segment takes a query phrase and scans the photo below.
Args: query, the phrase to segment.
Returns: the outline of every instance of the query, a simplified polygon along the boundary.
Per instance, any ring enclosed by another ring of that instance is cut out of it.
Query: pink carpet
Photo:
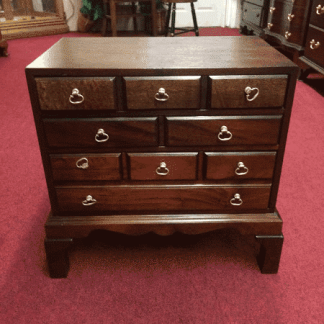
[[[0,168],[1,197],[0,212],[0,324],[33,323],[119,323],[168,323],[324,323],[324,284],[323,273],[324,265],[323,168],[324,154],[323,149],[324,97],[304,82],[298,81],[297,85],[277,206],[284,221],[283,233],[285,237],[280,267],[278,275],[261,275],[255,259],[256,248],[253,238],[244,241],[235,233],[212,233],[191,237],[144,237],[135,238],[113,235],[108,239],[100,236],[96,239],[91,238],[71,252],[71,268],[67,279],[50,279],[47,271],[43,244],[44,238],[44,224],[50,207],[45,182],[24,71],[27,65],[62,37],[77,37],[90,35],[68,34],[8,41],[10,57],[0,59],[0,127],[1,131]],[[222,28],[201,30],[201,35],[239,35],[237,30]],[[321,77],[311,80],[321,87],[324,81]]]

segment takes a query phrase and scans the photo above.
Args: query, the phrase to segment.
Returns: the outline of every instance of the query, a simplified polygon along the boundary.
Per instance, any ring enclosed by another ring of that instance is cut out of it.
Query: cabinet
[[[270,0],[270,4],[268,18],[268,22],[265,31],[267,41],[277,45],[280,48],[291,54],[293,62],[297,63],[299,57],[303,51],[306,38],[307,29],[310,10],[311,0]]]
[[[257,36],[263,35],[264,31],[262,30],[266,27],[267,21],[269,4],[269,0],[243,0],[242,5],[242,11],[240,27],[240,33],[247,35],[259,35]]]
[[[45,226],[46,231],[45,248],[51,277],[67,277],[69,263],[68,252],[75,239],[88,236],[92,231],[99,229],[133,235],[153,232],[160,235],[169,235],[177,231],[187,234],[197,234],[231,227],[243,234],[254,235],[260,247],[258,262],[263,273],[277,273],[282,245],[282,221],[275,206],[298,67],[259,37],[237,37],[164,38],[63,38],[25,69],[51,204],[51,210]]]
[[[303,77],[307,76],[308,71],[307,67],[312,68],[321,73],[324,74],[324,0],[314,1],[311,10],[310,18],[305,47],[304,56],[300,57],[300,61],[303,62],[306,67]]]

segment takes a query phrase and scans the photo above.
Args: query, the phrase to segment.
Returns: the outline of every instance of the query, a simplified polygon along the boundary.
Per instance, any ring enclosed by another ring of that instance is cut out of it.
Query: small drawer
[[[242,116],[220,117],[167,117],[167,145],[173,146],[212,145],[251,145],[274,144],[278,144],[279,132],[282,116],[273,115],[275,116]]]
[[[274,169],[276,154],[275,152],[247,152],[243,153],[237,152],[221,153],[205,152],[206,164],[206,179],[211,180],[240,179],[272,179]]]
[[[72,77],[70,78],[37,78],[35,79],[37,87],[40,106],[41,110],[111,110],[116,109],[115,88],[115,77],[84,77],[82,78]]]
[[[201,76],[189,76],[187,77],[125,77],[127,105],[128,109],[175,109],[173,108],[182,109],[200,109],[200,84]]]
[[[243,10],[242,12],[243,16],[243,20],[247,22],[250,22],[256,25],[261,27],[262,11],[262,7],[252,4],[248,2],[244,2],[243,5]]]
[[[81,181],[104,180],[121,180],[120,159],[120,153],[117,154],[56,154],[50,155],[50,159],[52,168],[52,172],[54,181]]]
[[[210,76],[211,84],[211,108],[249,108],[272,107],[279,107],[284,106],[287,83],[287,75],[278,75],[274,76],[268,75],[259,75],[257,76]]]
[[[314,1],[312,6],[310,20],[310,24],[311,24],[317,27],[324,29],[324,0],[316,0],[318,1]]]
[[[131,212],[135,211],[150,212],[190,212],[223,210],[237,212],[244,210],[264,210],[268,207],[271,185],[259,185],[231,186],[209,185],[160,185],[152,186],[146,185],[130,186],[76,187],[56,187],[57,201],[59,210],[63,212],[75,212],[89,215],[102,212],[108,213],[121,212]]]
[[[309,27],[306,41],[304,55],[315,63],[321,66],[322,68],[324,65],[324,31],[321,31],[312,27]],[[323,15],[323,20],[324,18],[324,13]]]
[[[129,153],[128,155],[130,163],[130,176],[131,180],[193,180],[197,179],[197,159],[198,153],[159,153],[151,154],[145,153],[141,154]]]
[[[131,147],[154,146],[158,145],[157,117],[149,118],[121,118],[99,119],[95,118],[91,119],[44,119],[44,128],[49,147],[89,147],[93,148],[116,147]]]

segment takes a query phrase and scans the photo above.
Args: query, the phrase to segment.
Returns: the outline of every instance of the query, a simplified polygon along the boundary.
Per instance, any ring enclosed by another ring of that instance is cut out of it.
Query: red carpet
[[[283,235],[286,236],[278,275],[260,275],[255,259],[256,247],[252,238],[244,241],[235,233],[213,233],[187,238],[171,237],[147,237],[131,238],[112,234],[110,241],[104,238],[90,239],[71,253],[71,268],[67,279],[50,279],[46,268],[44,248],[44,225],[49,209],[49,203],[25,77],[23,68],[62,37],[87,36],[72,33],[68,34],[9,41],[9,58],[0,58],[0,127],[1,131],[0,168],[1,192],[0,217],[0,324],[23,323],[144,323],[205,323],[324,323],[324,282],[323,275],[324,263],[323,168],[324,154],[323,149],[324,97],[305,83],[298,81],[294,103],[278,200],[278,208],[284,221]],[[238,35],[238,30],[222,28],[202,30],[202,35]],[[323,78],[311,80],[316,85],[323,85]]]

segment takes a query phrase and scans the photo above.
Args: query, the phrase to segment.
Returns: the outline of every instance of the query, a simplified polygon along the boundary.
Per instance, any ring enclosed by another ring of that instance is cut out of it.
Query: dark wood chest
[[[298,67],[258,37],[237,37],[163,38],[63,38],[26,68],[26,73],[52,210],[45,225],[46,233],[45,247],[51,277],[66,277],[68,270],[68,251],[74,239],[88,236],[93,231],[99,229],[128,234],[140,234],[152,232],[162,235],[169,235],[177,231],[187,234],[196,234],[226,228],[233,228],[244,234],[253,234],[260,245],[258,260],[262,273],[274,273],[278,271],[282,241],[282,221],[276,209],[276,202],[293,97],[298,71]]]

